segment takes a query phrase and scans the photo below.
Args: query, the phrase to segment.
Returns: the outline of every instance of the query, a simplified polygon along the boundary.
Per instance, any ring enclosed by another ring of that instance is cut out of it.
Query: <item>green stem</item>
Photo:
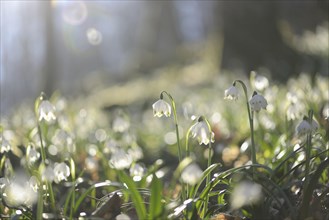
[[[190,155],[189,142],[189,138],[191,130],[191,127],[190,127],[187,132],[185,138],[186,138],[185,143],[186,157],[189,157]]]
[[[172,110],[173,108],[174,120],[176,133],[177,145],[178,149],[179,163],[180,164],[182,160],[181,149],[180,142],[179,129],[178,124],[177,113],[176,106],[174,100],[171,95],[167,92],[166,91],[162,91],[160,95],[161,100],[164,93],[165,94],[166,94],[170,100],[171,102]],[[186,197],[185,192],[185,188],[183,183],[182,188],[182,194],[181,192],[182,201],[185,201]]]
[[[41,163],[44,168],[46,167],[46,155],[45,148],[43,144],[42,131],[41,126],[39,120],[39,113],[38,109],[39,109],[40,102],[46,98],[46,95],[42,92],[35,102],[35,114],[36,116],[38,133],[40,141],[41,151],[42,163]],[[52,208],[54,213],[56,212],[56,208],[53,190],[52,188],[52,184],[50,183],[46,180],[45,183],[46,184],[48,193],[49,193],[51,205]],[[38,208],[41,208],[39,207],[43,204],[38,204]],[[41,193],[43,192],[41,191],[40,191]]]
[[[56,208],[54,194],[53,192],[52,183],[47,181],[46,182],[49,193],[50,198],[51,206],[54,212],[56,212]]]
[[[255,145],[254,138],[254,134],[253,117],[253,111],[250,110],[250,107],[248,97],[247,88],[243,81],[239,80],[235,80],[233,84],[234,86],[236,82],[240,83],[240,84],[242,87],[243,88],[246,100],[248,114],[250,127],[251,133],[251,154],[252,164],[257,164],[256,155]]]
[[[40,123],[38,122],[37,121],[38,129],[38,133],[40,141],[41,151],[42,163],[45,167],[46,155],[45,150],[44,148],[42,135]]]
[[[181,151],[180,142],[179,131],[177,115],[176,106],[174,100],[170,94],[165,91],[162,91],[160,96],[162,96],[163,93],[167,95],[171,102],[171,103],[173,110],[175,126],[176,130],[176,134],[178,150],[179,158],[179,162],[183,161],[182,160]]]
[[[310,164],[311,150],[312,134],[312,130],[311,132],[307,134],[306,146],[305,151],[305,182],[304,189],[308,189],[307,188],[309,181]],[[313,116],[313,111],[311,110],[309,111],[308,120],[310,121],[308,121],[312,128]]]
[[[43,192],[42,183],[38,190],[38,194],[37,209],[37,214],[36,219],[42,219],[43,209]]]
[[[206,118],[204,118],[204,120],[206,123],[208,127],[209,131],[209,136],[210,138],[208,150],[208,164],[207,168],[211,166],[211,161],[212,153],[211,155],[212,145],[211,139],[212,135],[212,130],[210,124]],[[206,199],[204,205],[203,217],[205,217],[207,212],[209,199],[209,194],[207,194]],[[206,185],[207,187],[210,182],[210,179],[211,173],[210,171],[208,175],[207,176],[206,181]]]
[[[186,157],[189,157],[190,155],[189,142],[189,138],[191,130],[191,127],[190,127],[187,132],[185,138],[185,143]],[[188,184],[186,184],[185,188],[186,186],[186,197],[182,199],[185,201],[185,198],[189,198],[189,193],[190,189]],[[182,189],[184,190],[184,188]],[[184,191],[183,192],[185,193]]]
[[[70,219],[74,219],[73,218],[75,203],[75,192],[76,182],[75,167],[74,160],[71,158],[70,162],[71,174],[73,186],[72,187],[71,205],[70,208]]]

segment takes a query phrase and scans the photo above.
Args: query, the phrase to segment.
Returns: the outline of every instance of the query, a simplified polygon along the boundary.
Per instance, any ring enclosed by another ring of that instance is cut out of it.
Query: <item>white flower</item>
[[[34,192],[38,192],[37,191],[39,187],[39,182],[37,178],[38,177],[32,176],[31,176],[29,180],[29,186],[32,188]]]
[[[7,178],[3,177],[1,177],[0,180],[0,191],[2,194],[2,191],[6,186],[7,185],[9,184],[9,180]]]
[[[245,181],[236,186],[233,190],[231,197],[231,205],[233,209],[238,209],[245,205],[251,205],[257,203],[261,199],[262,195],[262,189],[261,185],[254,183]]]
[[[193,185],[197,184],[202,177],[203,173],[203,172],[199,166],[197,164],[193,163],[191,164],[190,164],[182,171],[181,178],[183,182],[189,184],[189,185]]]
[[[135,164],[134,165],[130,167],[129,171],[131,176],[132,176],[134,181],[140,181],[142,178],[146,170],[143,166],[137,163]]]
[[[112,127],[115,132],[121,132],[121,133],[129,129],[130,125],[130,122],[126,119],[120,116],[117,117],[113,120]]]
[[[234,85],[229,88],[225,90],[225,94],[224,99],[233,100],[237,100],[239,95],[238,89],[237,89],[235,85]]]
[[[160,99],[152,105],[153,109],[153,112],[154,116],[158,117],[162,117],[164,114],[167,118],[168,117],[171,115],[171,108],[170,104],[163,100],[164,99]]]
[[[1,141],[0,152],[1,154],[7,152],[9,152],[11,150],[11,146],[9,142],[3,137],[0,137]]]
[[[268,79],[264,76],[260,75],[256,75],[254,83],[254,85],[256,89],[261,91],[268,87],[269,86],[269,82]]]
[[[87,170],[92,171],[97,171],[99,166],[97,161],[94,157],[90,157],[90,156],[86,158],[85,161],[85,165]]]
[[[47,100],[42,100],[40,104],[38,109],[39,113],[39,121],[43,120],[43,119],[49,122],[56,120],[55,111],[55,107]]]
[[[318,128],[319,126],[317,122],[313,119],[312,122],[312,126],[308,121],[306,116],[297,126],[296,128],[296,132],[298,136],[302,136],[306,134],[308,134],[312,132],[315,132]]]
[[[287,110],[286,114],[289,121],[290,120],[294,120],[302,116],[303,107],[299,104],[291,103]]]
[[[131,218],[127,215],[123,213],[122,213],[118,215],[117,215],[115,219],[116,220],[131,220]]]
[[[24,174],[20,173],[20,175],[18,175],[12,179],[6,184],[4,189],[3,198],[6,202],[8,205],[16,207],[24,206],[31,207],[37,200],[37,194],[30,186],[29,182]]]
[[[109,162],[109,165],[113,168],[117,169],[118,170],[122,170],[130,167],[131,163],[132,163],[132,159],[130,155],[125,152],[124,150],[120,149],[119,149],[113,153]]]
[[[55,163],[54,171],[54,175],[55,175],[54,181],[57,183],[61,182],[63,180],[67,180],[67,178],[70,174],[70,170],[68,166],[67,167],[66,163],[62,162],[60,163]]]
[[[133,147],[128,149],[128,154],[132,157],[133,161],[137,161],[143,158],[143,153],[142,149],[138,146]]]
[[[31,164],[32,164],[37,161],[40,157],[40,153],[37,151],[36,150],[34,146],[30,145],[29,145],[27,149],[26,155],[27,157],[27,161]]]
[[[249,101],[250,107],[252,111],[254,111],[259,112],[262,108],[266,110],[267,105],[268,105],[267,101],[262,95],[258,94],[256,93],[258,92],[254,92],[253,96],[252,97]]]
[[[214,132],[210,131],[208,126],[207,124],[202,117],[200,117],[197,123],[194,124],[191,128],[192,139],[193,138],[197,138],[198,141],[200,145],[203,144],[208,145],[211,140],[212,144],[214,141]]]

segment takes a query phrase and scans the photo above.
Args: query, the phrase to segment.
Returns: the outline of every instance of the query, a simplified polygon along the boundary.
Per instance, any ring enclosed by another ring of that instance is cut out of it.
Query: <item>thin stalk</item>
[[[211,159],[212,155],[211,153],[212,145],[211,141],[212,133],[211,127],[207,119],[205,117],[204,119],[208,127],[209,131],[209,136],[210,138],[208,150],[208,164],[207,168],[211,166]],[[207,212],[209,199],[209,194],[207,194],[206,199],[204,205],[203,216],[204,218]],[[210,180],[211,172],[207,175],[206,182],[206,187],[210,182]]]
[[[185,143],[186,157],[189,157],[190,155],[189,142],[189,138],[191,130],[191,127],[190,127],[187,132],[185,138]]]
[[[76,182],[75,169],[75,165],[73,159],[71,158],[70,162],[71,174],[73,186],[72,187],[71,205],[70,208],[70,219],[74,219],[73,218],[75,203],[75,192]]]
[[[36,219],[42,219],[43,209],[43,190],[42,185],[41,185],[38,190],[38,194],[37,209],[37,214]]]
[[[177,145],[178,149],[179,163],[180,164],[182,160],[181,149],[180,142],[179,129],[178,125],[177,112],[175,102],[173,98],[168,92],[164,91],[162,91],[160,95],[161,100],[163,98],[163,94],[166,94],[170,100],[173,111],[174,116],[174,120],[176,133]],[[185,201],[186,197],[185,192],[185,188],[183,183],[182,186],[182,191],[181,196],[182,201]]]
[[[249,120],[250,127],[251,133],[251,154],[252,164],[257,164],[256,155],[255,145],[254,138],[254,133],[253,116],[253,111],[250,110],[250,107],[248,97],[247,88],[243,81],[239,80],[235,80],[233,84],[234,86],[236,83],[236,82],[240,83],[240,84],[242,87],[245,95],[247,108]]]
[[[41,151],[42,162],[45,167],[46,156],[45,149],[46,148],[44,148],[42,135],[40,123],[38,122],[37,121],[38,133],[40,141]]]
[[[189,157],[190,155],[189,142],[189,138],[191,130],[191,127],[190,127],[187,132],[185,138],[185,140],[186,138],[185,143],[186,157]],[[185,201],[185,198],[189,198],[189,186],[190,185],[186,184],[186,197],[182,199]],[[184,189],[184,185],[182,190],[185,191]]]
[[[179,160],[180,163],[182,160],[181,151],[180,140],[179,131],[177,115],[176,106],[174,100],[170,94],[165,91],[163,91],[160,96],[162,97],[163,93],[167,95],[171,102],[172,108],[173,108],[174,120],[176,132],[177,144],[178,148]]]
[[[305,182],[304,190],[306,190],[309,182],[310,163],[311,151],[312,133],[312,131],[311,130],[311,132],[307,134],[307,138],[305,148]],[[312,126],[313,116],[313,111],[311,110],[310,109],[309,114],[308,121],[311,126]]]
[[[40,141],[41,151],[42,163],[43,167],[46,167],[46,155],[45,148],[43,142],[42,131],[39,119],[39,114],[38,110],[40,102],[45,98],[45,94],[42,93],[35,103],[35,114],[36,116],[38,133]],[[49,193],[51,206],[55,214],[56,211],[56,208],[54,196],[52,186],[53,185],[46,180],[45,183],[46,184],[48,193]]]

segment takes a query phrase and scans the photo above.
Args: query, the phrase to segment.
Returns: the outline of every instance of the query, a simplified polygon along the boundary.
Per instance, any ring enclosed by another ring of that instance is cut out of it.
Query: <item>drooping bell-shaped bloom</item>
[[[313,119],[311,124],[308,122],[307,117],[303,117],[305,118],[296,126],[296,132],[297,136],[302,136],[316,131],[319,127],[318,123]]]
[[[67,167],[66,163],[62,162],[60,163],[56,163],[54,167],[54,173],[55,177],[54,180],[57,184],[58,183],[64,180],[67,180],[67,178],[70,174],[70,170],[68,166]]]
[[[42,100],[40,104],[38,109],[39,115],[39,121],[46,120],[44,121],[50,122],[56,120],[55,111],[56,110],[53,104],[52,104],[47,100]]]
[[[154,116],[158,117],[162,117],[164,114],[167,118],[168,117],[171,115],[171,108],[170,104],[163,100],[164,99],[160,99],[152,105],[153,109],[153,112]]]
[[[239,92],[235,85],[232,85],[231,87],[225,90],[225,94],[224,99],[233,100],[237,100],[239,95]]]
[[[119,149],[113,153],[109,162],[109,165],[113,168],[118,170],[122,170],[130,167],[131,163],[133,162],[131,156],[124,151],[125,150]]]
[[[201,144],[203,144],[208,145],[211,140],[212,144],[214,141],[214,132],[210,131],[207,123],[203,119],[201,116],[198,121],[191,127],[191,132],[192,138],[196,138],[201,146]]]
[[[28,163],[32,164],[36,162],[40,157],[40,153],[36,150],[34,146],[30,145],[27,148],[26,155]]]
[[[268,78],[262,75],[259,75],[257,74],[254,81],[254,85],[256,89],[262,91],[269,86],[269,80],[267,79]]]
[[[0,152],[1,154],[7,152],[9,152],[11,150],[11,146],[9,142],[3,137],[0,137],[0,141],[1,143],[0,148]]]
[[[258,112],[262,109],[265,109],[265,111],[268,104],[266,99],[261,95],[256,92],[255,91],[252,97],[249,101],[250,107],[252,111],[254,111]]]

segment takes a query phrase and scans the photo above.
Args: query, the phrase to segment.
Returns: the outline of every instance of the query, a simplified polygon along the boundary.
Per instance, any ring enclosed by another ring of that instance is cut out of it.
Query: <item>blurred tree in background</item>
[[[101,83],[110,85],[153,73],[158,68],[168,65],[182,65],[195,62],[202,54],[208,42],[213,41],[218,47],[213,48],[214,62],[220,75],[220,70],[225,69],[247,73],[251,70],[259,69],[272,75],[275,79],[284,80],[301,72],[308,72],[314,75],[318,73],[328,75],[328,1],[320,0],[316,1],[235,1],[231,2],[225,1],[100,1],[1,1],[1,114],[5,113],[26,98],[36,97],[43,90],[49,94],[58,89],[64,94],[88,91]]]

